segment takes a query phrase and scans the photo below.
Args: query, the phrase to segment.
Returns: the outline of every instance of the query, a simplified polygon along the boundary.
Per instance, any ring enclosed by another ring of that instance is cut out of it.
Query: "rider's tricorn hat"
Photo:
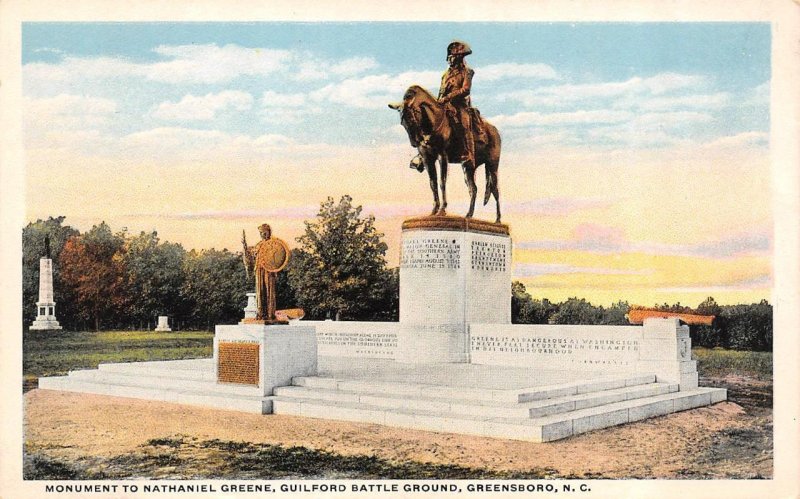
[[[464,42],[460,41],[453,41],[448,45],[447,50],[447,56],[464,56],[471,55],[472,51],[468,44]]]
[[[259,232],[271,231],[271,228],[269,224],[265,223],[258,227]]]

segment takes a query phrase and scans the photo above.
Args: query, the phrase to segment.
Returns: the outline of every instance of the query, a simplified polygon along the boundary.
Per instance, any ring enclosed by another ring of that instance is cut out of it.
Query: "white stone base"
[[[257,343],[259,347],[259,391],[262,396],[272,395],[274,387],[290,385],[293,377],[313,375],[317,372],[317,340],[314,326],[240,324],[238,325],[218,325],[215,330],[214,345],[214,357],[215,379],[217,374],[219,342],[246,343]]]
[[[41,317],[37,317],[34,321],[29,328],[29,330],[62,330],[62,326],[60,326],[59,322],[55,318]]]
[[[507,235],[486,233],[455,229],[404,229],[402,235],[402,250],[400,270],[400,325],[395,359],[399,362],[412,363],[456,363],[469,362],[469,340],[468,325],[472,323],[491,323],[510,324],[511,276],[511,238]]]
[[[541,442],[556,440],[585,432],[726,401],[726,390],[711,388],[679,389],[677,384],[658,382],[654,374],[628,374],[591,378],[575,372],[466,364],[410,365],[387,360],[320,357],[318,376],[295,376],[288,386],[275,386],[274,395],[264,396],[262,387],[217,383],[213,359],[105,364],[94,370],[71,371],[68,376],[39,378],[39,388],[154,400],[263,414],[274,413],[338,420],[366,422],[422,430]]]

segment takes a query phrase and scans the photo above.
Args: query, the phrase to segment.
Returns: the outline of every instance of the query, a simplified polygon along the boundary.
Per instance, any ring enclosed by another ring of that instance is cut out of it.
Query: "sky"
[[[471,100],[499,130],[504,141],[499,173],[503,222],[510,225],[514,246],[514,278],[522,281],[533,297],[559,301],[575,295],[603,305],[622,300],[641,305],[678,301],[693,307],[709,295],[721,303],[748,303],[771,297],[773,247],[769,151],[770,26],[763,23],[328,23],[27,23],[23,25],[24,140],[26,168],[26,213],[28,220],[64,215],[68,224],[85,231],[101,221],[130,232],[157,230],[161,239],[183,244],[187,248],[237,248],[243,228],[255,239],[260,223],[271,222],[274,234],[293,245],[324,199],[348,194],[375,218],[389,245],[388,265],[399,265],[400,223],[407,217],[429,213],[433,201],[426,177],[407,167],[415,152],[389,103],[399,101],[408,85],[419,84],[436,92],[445,65],[446,45],[454,39],[467,40],[474,52],[466,61],[475,71]],[[448,186],[449,214],[466,213],[467,192],[458,165],[451,165]],[[492,204],[476,209],[476,217],[494,220]],[[484,191],[482,168],[478,170],[479,199]]]

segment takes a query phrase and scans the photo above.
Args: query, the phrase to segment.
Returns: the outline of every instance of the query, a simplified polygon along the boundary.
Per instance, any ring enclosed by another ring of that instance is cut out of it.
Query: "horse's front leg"
[[[466,218],[472,218],[473,215],[477,191],[477,187],[475,181],[475,168],[471,161],[462,165],[464,170],[465,179],[470,195],[470,204],[469,209],[466,215]]]
[[[438,191],[438,185],[435,158],[430,158],[427,154],[424,158],[424,164],[429,176],[430,187],[432,191],[434,199],[434,205],[430,215],[435,215],[439,212],[440,203]]]
[[[446,215],[447,202],[446,191],[446,185],[448,169],[448,158],[446,153],[444,153],[439,157],[440,167],[440,181],[441,197],[442,203],[440,208],[437,214],[442,216]]]

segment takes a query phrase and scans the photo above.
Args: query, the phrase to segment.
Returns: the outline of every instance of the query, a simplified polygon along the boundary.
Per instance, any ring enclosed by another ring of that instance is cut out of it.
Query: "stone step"
[[[69,377],[79,379],[83,381],[124,386],[158,388],[166,390],[185,391],[195,391],[209,393],[230,393],[242,395],[251,395],[256,396],[260,394],[258,387],[249,385],[225,384],[218,384],[215,379],[206,377],[202,379],[168,376],[162,373],[144,369],[139,371],[133,370],[78,370],[69,372]]]
[[[405,383],[369,380],[358,380],[318,376],[293,378],[293,385],[309,388],[316,388],[356,393],[404,395],[417,397],[488,401],[514,403],[548,399],[654,383],[656,379],[654,374],[637,374],[633,375],[612,376],[559,384],[510,389],[494,389],[463,386],[452,386],[416,383]]]
[[[274,413],[326,419],[362,422],[423,430],[477,435],[537,442],[548,442],[599,429],[711,404],[726,400],[726,389],[699,388],[691,391],[675,392],[612,403],[543,417],[525,418],[490,417],[458,414],[410,408],[393,407],[389,408],[353,402],[343,402],[275,396],[272,401]]]
[[[182,404],[202,406],[261,414],[270,414],[272,407],[270,397],[266,397],[228,393],[215,393],[208,391],[178,390],[161,388],[153,386],[140,386],[112,384],[78,378],[73,376],[61,376],[57,377],[39,378],[39,388],[132,398],[169,402]]]
[[[188,360],[166,361],[158,361],[100,364],[97,369],[104,372],[111,372],[124,374],[141,375],[145,374],[153,376],[170,377],[168,378],[214,381],[214,368],[213,359],[186,359]]]
[[[335,390],[298,386],[280,387],[275,389],[275,395],[281,397],[363,404],[379,407],[394,408],[413,407],[417,409],[464,415],[495,417],[517,417],[524,418],[544,416],[622,401],[674,392],[678,390],[678,386],[661,383],[646,384],[568,396],[517,403],[455,398],[451,399],[439,397],[435,398],[418,395],[403,395]]]

